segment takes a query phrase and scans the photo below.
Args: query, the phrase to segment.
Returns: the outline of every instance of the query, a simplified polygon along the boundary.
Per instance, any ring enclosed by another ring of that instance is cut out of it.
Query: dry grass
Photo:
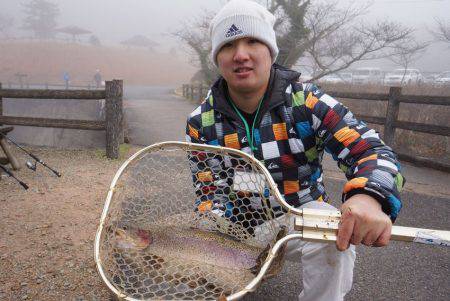
[[[2,41],[0,45],[0,81],[6,82],[10,81],[14,82],[18,81],[14,75],[18,72],[28,74],[27,81],[31,83],[63,83],[62,76],[64,71],[69,72],[72,84],[86,84],[93,81],[93,76],[96,69],[100,69],[104,79],[111,79],[115,78],[122,79],[128,84],[149,85],[177,85],[188,81],[195,71],[188,63],[186,58],[163,53],[152,52],[144,49],[128,49],[121,47],[108,48],[70,43],[50,42],[26,42],[22,41],[8,42]]]

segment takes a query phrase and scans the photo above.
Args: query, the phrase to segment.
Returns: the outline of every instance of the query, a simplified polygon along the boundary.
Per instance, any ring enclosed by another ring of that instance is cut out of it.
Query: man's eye
[[[232,44],[230,41],[229,43],[226,43],[221,47],[228,48],[232,46]]]
[[[256,39],[249,39],[248,42],[250,44],[260,43],[260,41]]]

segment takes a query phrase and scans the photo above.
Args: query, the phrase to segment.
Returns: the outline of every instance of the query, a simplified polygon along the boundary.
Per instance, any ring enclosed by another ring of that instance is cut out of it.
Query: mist
[[[91,32],[90,35],[79,35],[78,41],[87,44],[89,36],[94,35],[99,41],[103,47],[116,48],[124,41],[136,35],[144,36],[156,43],[151,56],[161,63],[155,67],[165,69],[164,62],[172,58],[175,53],[177,59],[173,63],[173,70],[159,70],[163,73],[167,73],[166,79],[174,78],[173,81],[156,81],[155,83],[167,82],[171,84],[185,82],[195,73],[196,67],[192,60],[187,47],[174,37],[172,33],[195,20],[206,11],[215,13],[227,0],[192,0],[186,1],[180,0],[160,1],[131,0],[127,1],[111,0],[61,0],[52,2],[58,5],[59,13],[57,20],[57,27],[76,26]],[[392,20],[416,29],[415,35],[418,41],[432,41],[431,31],[436,27],[436,20],[449,21],[448,13],[450,9],[450,0],[377,0],[372,3],[366,18],[371,22],[386,19]],[[421,57],[414,62],[413,68],[417,68],[424,72],[438,72],[450,70],[449,44],[439,43],[432,43]],[[0,0],[0,14],[13,17],[13,25],[7,32],[9,39],[17,40],[31,38],[33,32],[22,30],[24,16],[22,1],[8,0]],[[32,77],[34,71],[26,70],[29,65],[23,66],[19,64],[14,66],[2,59],[0,67],[0,81],[12,80],[13,74],[20,72],[28,73]],[[120,72],[116,70],[110,70],[107,63],[100,60],[98,66],[94,64],[88,64],[89,71],[81,76],[88,78],[95,69],[102,68],[106,76],[119,76],[132,73],[131,66],[129,71]],[[357,62],[351,68],[376,65],[387,71],[397,68],[393,63],[387,60]],[[64,68],[60,67],[53,76],[33,75],[41,80],[60,78]],[[362,1],[341,0],[337,3],[342,7],[351,3],[361,3]],[[80,50],[67,50],[68,56],[60,59],[69,61],[72,53]],[[131,79],[131,82],[148,81],[153,80],[149,78],[145,80]],[[120,53],[110,54],[106,51],[105,56],[120,56]],[[63,36],[69,42],[73,42],[69,36]],[[177,76],[176,66],[178,66],[181,76]],[[71,63],[67,61],[67,68],[71,68]],[[45,63],[34,60],[38,64],[45,65]],[[131,60],[130,64],[140,64]],[[29,56],[29,53],[23,53],[22,56]],[[152,72],[159,71],[152,67]],[[153,65],[149,60],[148,64]],[[4,38],[0,38],[0,43]]]

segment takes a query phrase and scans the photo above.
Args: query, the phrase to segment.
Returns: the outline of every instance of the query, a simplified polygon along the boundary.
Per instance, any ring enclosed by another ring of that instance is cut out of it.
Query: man
[[[97,69],[94,75],[94,81],[96,85],[96,87],[98,90],[101,86],[102,80],[101,74],[99,69]]]
[[[243,150],[263,162],[270,172],[287,202],[296,207],[332,209],[322,181],[322,169],[321,162],[324,149],[332,155],[349,180],[344,186],[342,212],[336,245],[296,241],[288,244],[288,259],[301,260],[303,269],[303,290],[299,296],[300,300],[342,300],[346,293],[351,289],[355,256],[354,245],[383,246],[388,245],[392,225],[401,207],[399,193],[405,181],[399,172],[400,167],[393,151],[380,140],[378,134],[356,119],[348,109],[313,85],[298,83],[300,74],[273,64],[279,54],[273,27],[276,18],[263,7],[254,2],[245,0],[232,0],[223,7],[211,22],[212,56],[221,76],[212,87],[206,100],[189,116],[187,124],[187,139],[192,142],[226,146]]]
[[[69,89],[70,76],[68,72],[65,71],[63,74],[63,79],[65,84],[65,88],[66,90]]]

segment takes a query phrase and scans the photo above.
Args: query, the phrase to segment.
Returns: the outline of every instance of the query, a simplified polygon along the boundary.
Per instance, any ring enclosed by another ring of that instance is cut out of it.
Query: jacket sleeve
[[[323,93],[315,85],[303,84],[303,94],[307,115],[316,137],[317,148],[324,149],[336,160],[340,169],[345,172],[348,181],[344,186],[342,198],[343,202],[355,194],[367,194],[375,198],[381,205],[384,211],[394,222],[402,206],[400,194],[405,182],[400,172],[401,168],[394,151],[381,140],[377,132],[369,127],[362,121],[356,119],[352,113],[344,105],[328,95]]]

